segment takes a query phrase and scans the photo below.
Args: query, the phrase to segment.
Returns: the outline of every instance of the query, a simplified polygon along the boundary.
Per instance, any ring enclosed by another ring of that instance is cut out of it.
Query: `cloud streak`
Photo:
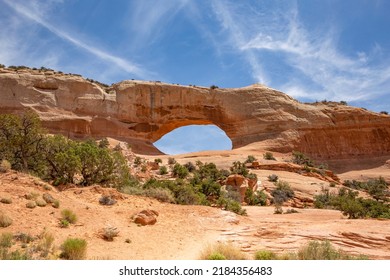
[[[287,3],[274,2],[271,8],[262,3],[247,5],[231,1],[213,0],[213,10],[219,20],[222,29],[226,32],[230,42],[236,52],[244,56],[251,69],[252,76],[255,80],[280,89],[295,97],[313,99],[327,99],[353,101],[365,100],[386,94],[390,85],[390,69],[388,65],[389,59],[379,63],[374,63],[381,54],[380,47],[376,46],[370,54],[359,52],[352,56],[342,53],[337,46],[337,40],[338,36],[337,27],[333,26],[325,32],[317,33],[308,30],[300,21],[298,7],[295,1]],[[271,55],[277,57],[279,64],[285,66],[285,72],[279,74],[285,77],[285,82],[277,81],[268,68],[276,65],[275,61],[272,66],[265,59]]]
[[[38,11],[38,7],[40,10],[41,8],[35,1],[31,7],[27,7],[10,0],[4,0],[4,2],[17,13],[30,20],[38,24],[48,30],[55,35],[60,38],[84,50],[100,59],[113,64],[125,71],[136,75],[139,77],[144,78],[152,74],[143,69],[134,63],[128,61],[122,58],[111,54],[100,49],[96,47],[91,46],[79,39],[58,28],[46,21]]]

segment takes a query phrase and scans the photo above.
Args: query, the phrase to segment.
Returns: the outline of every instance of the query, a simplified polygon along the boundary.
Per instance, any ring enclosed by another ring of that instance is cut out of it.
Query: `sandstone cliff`
[[[156,82],[134,81],[123,81],[109,87],[105,87],[76,75],[67,75],[53,71],[23,70],[15,70],[3,68],[0,72],[0,113],[19,113],[30,107],[38,113],[49,131],[77,138],[96,137],[111,137],[130,142],[134,151],[147,154],[160,153],[152,144],[170,131],[181,126],[193,124],[214,124],[223,129],[231,140],[234,149],[254,142],[261,149],[283,152],[298,150],[308,154],[315,158],[327,159],[369,156],[390,155],[390,116],[379,114],[362,109],[334,103],[302,104],[283,93],[261,85],[253,85],[248,87],[235,89],[215,89],[193,86],[182,86]]]

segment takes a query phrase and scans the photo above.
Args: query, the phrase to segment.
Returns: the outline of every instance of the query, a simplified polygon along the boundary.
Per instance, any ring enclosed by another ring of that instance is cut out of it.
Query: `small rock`
[[[154,210],[143,210],[134,216],[134,222],[137,224],[144,225],[142,226],[149,225],[154,225],[157,221],[158,212]]]

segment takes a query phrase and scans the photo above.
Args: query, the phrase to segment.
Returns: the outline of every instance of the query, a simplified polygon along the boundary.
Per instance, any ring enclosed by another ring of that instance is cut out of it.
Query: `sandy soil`
[[[88,259],[198,259],[202,250],[210,243],[230,241],[252,256],[255,251],[261,249],[268,249],[280,252],[287,252],[295,250],[310,240],[329,240],[336,246],[352,254],[364,254],[374,259],[390,259],[390,221],[370,219],[352,220],[347,219],[337,210],[297,209],[299,213],[276,215],[273,207],[246,207],[248,216],[238,216],[233,213],[216,208],[201,206],[185,206],[161,203],[153,199],[120,194],[113,190],[104,189],[98,186],[83,188],[71,188],[59,191],[52,187],[48,190],[46,183],[28,175],[11,171],[0,175],[0,198],[7,197],[12,199],[12,204],[0,204],[0,211],[13,218],[13,224],[6,228],[0,228],[0,232],[25,233],[38,236],[43,230],[53,233],[57,249],[67,237],[77,237],[86,239],[88,243]],[[305,177],[295,173],[280,171],[254,170],[262,184],[262,188],[268,188],[267,176],[274,173],[291,184],[297,194],[311,197],[320,191],[327,183],[315,178]],[[261,160],[263,151],[249,150],[235,150],[231,151],[194,153],[174,157],[181,163],[192,161],[214,162],[221,168],[228,168],[234,160],[245,160],[245,155],[252,154]],[[58,209],[49,205],[32,209],[26,208],[27,199],[23,196],[30,193],[35,193],[40,196],[44,193],[49,193],[61,203]],[[345,172],[339,175],[341,179],[355,179],[381,175],[390,179],[390,170],[386,164],[372,169]],[[144,209],[152,209],[160,213],[154,226],[138,226],[132,220],[133,215]],[[78,216],[78,222],[68,228],[60,228],[59,223],[61,211],[65,208],[73,210]],[[99,230],[108,225],[115,226],[120,230],[119,236],[111,242],[103,240],[99,235]],[[103,206],[98,202],[103,193],[115,196],[119,203],[112,206]],[[288,155],[274,154],[279,161],[286,160]],[[166,163],[168,156],[159,156]]]

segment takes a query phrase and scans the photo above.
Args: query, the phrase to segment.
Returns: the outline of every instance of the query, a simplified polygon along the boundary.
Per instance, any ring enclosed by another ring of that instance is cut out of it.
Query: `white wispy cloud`
[[[272,3],[272,9],[266,11],[264,2],[251,5],[245,5],[240,2],[213,0],[213,9],[219,20],[223,30],[227,31],[229,41],[238,53],[244,56],[252,71],[252,75],[255,80],[266,83],[284,91],[295,97],[315,99],[327,99],[353,101],[360,100],[365,100],[386,94],[390,85],[390,66],[388,66],[389,59],[378,63],[381,52],[380,46],[376,45],[370,53],[358,52],[353,56],[345,54],[338,49],[338,31],[336,26],[330,26],[326,32],[315,33],[307,28],[300,22],[298,6],[295,1]],[[275,81],[267,69],[267,65],[263,59],[270,54],[277,55],[280,63],[284,64],[294,71],[279,74],[286,76],[286,82]]]
[[[135,48],[152,44],[165,35],[166,32],[169,32],[169,28],[166,28],[169,23],[172,22],[176,15],[190,4],[190,0],[174,0],[170,1],[133,1],[129,7],[128,25],[131,32],[131,41]]]
[[[107,62],[112,63],[121,69],[129,73],[135,74],[139,77],[143,78],[153,76],[153,74],[140,67],[136,64],[120,57],[109,53],[97,47],[91,45],[74,36],[59,28],[53,25],[44,19],[44,15],[46,4],[42,4],[42,2],[37,1],[31,2],[29,6],[25,6],[14,1],[8,0],[3,0],[7,5],[20,15],[38,24],[48,30],[54,34],[58,37],[82,49],[95,56],[99,59]],[[62,1],[54,0],[55,4]]]

